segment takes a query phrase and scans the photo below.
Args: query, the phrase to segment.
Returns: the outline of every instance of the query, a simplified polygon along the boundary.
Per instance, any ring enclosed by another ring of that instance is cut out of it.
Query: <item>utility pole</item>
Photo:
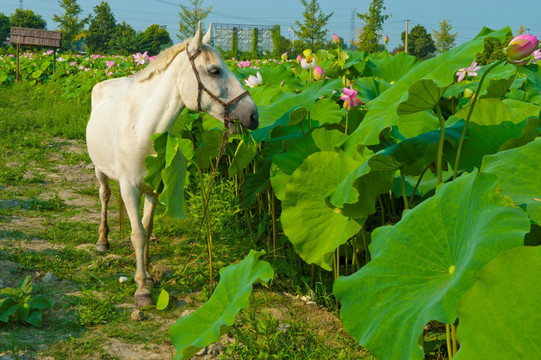
[[[350,37],[351,43],[353,46],[354,38],[354,28],[355,18],[356,8],[355,8],[350,11],[352,11],[351,15],[350,26]]]
[[[22,11],[23,7],[23,0],[19,0],[19,9],[21,9]]]
[[[527,36],[528,35],[530,34],[530,28],[525,28]]]
[[[411,19],[406,19],[405,22],[406,26],[405,33],[405,52],[407,55],[408,51],[408,23],[410,20]]]

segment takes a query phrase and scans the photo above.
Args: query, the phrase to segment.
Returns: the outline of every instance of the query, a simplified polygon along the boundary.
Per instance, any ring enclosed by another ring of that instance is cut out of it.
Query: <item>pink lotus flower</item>
[[[149,59],[149,63],[153,62],[155,60],[156,56],[151,56]]]
[[[520,35],[512,39],[507,48],[504,49],[504,53],[506,54],[511,63],[514,59],[516,61],[521,60],[531,55],[537,47],[538,43],[537,37],[532,35]]]
[[[351,83],[349,88],[344,87],[342,93],[340,97],[340,99],[344,101],[344,108],[349,111],[351,109],[357,106],[358,105],[365,105],[357,96],[357,90],[353,89],[353,83]]]
[[[341,42],[339,36],[335,33],[333,33],[332,43],[333,42],[335,44],[340,44]]]
[[[245,85],[249,86],[251,88],[258,86],[262,84],[262,77],[260,73],[258,72],[257,71],[257,76],[249,75],[249,77],[248,78],[243,81],[245,81]]]
[[[77,62],[69,62],[69,65],[73,67],[77,66]]]
[[[105,62],[107,69],[109,69],[115,65],[115,61],[113,60],[111,61],[107,61]]]
[[[250,67],[252,67],[251,61],[249,60],[245,60],[247,61],[242,61],[238,62],[238,66],[241,68]]]
[[[311,62],[307,62],[307,60],[303,58],[301,60],[301,66],[304,70],[308,70],[311,68],[315,68],[316,64],[316,62],[314,58],[311,58]]]
[[[296,59],[297,63],[301,63],[301,62],[303,58],[302,59],[302,55],[299,54]]]
[[[457,82],[461,82],[465,77],[467,75],[474,77],[478,75],[477,71],[481,69],[481,67],[478,67],[476,62],[472,62],[471,66],[466,68],[462,68],[457,71],[455,75],[458,76]]]
[[[314,79],[319,81],[319,80],[323,79],[325,74],[323,70],[320,66],[315,66],[313,72]]]
[[[536,63],[541,60],[541,49],[538,49],[532,53],[532,57],[533,57],[532,63]]]
[[[146,50],[143,54],[139,52],[133,55],[133,59],[136,65],[144,65],[148,64],[149,58]]]

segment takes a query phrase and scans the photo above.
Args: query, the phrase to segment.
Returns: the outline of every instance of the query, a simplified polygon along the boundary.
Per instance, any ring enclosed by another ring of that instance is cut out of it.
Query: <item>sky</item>
[[[392,16],[384,23],[383,34],[387,34],[390,40],[388,46],[390,50],[401,44],[401,34],[405,29],[405,20],[408,19],[409,29],[418,24],[422,25],[430,32],[439,29],[439,22],[444,19],[448,20],[457,34],[457,45],[475,37],[484,26],[494,29],[510,26],[515,35],[521,25],[528,29],[530,33],[541,39],[541,0],[504,1],[496,0],[386,0],[384,13]],[[262,25],[280,25],[282,35],[291,39],[295,37],[289,29],[294,26],[296,20],[302,21],[303,7],[300,0],[203,0],[203,7],[212,6],[212,11],[204,23],[207,27],[209,22],[227,24]],[[108,0],[117,22],[125,21],[136,30],[144,30],[152,24],[166,25],[172,39],[177,42],[180,3],[190,6],[190,0]],[[367,13],[372,0],[319,0],[318,2],[324,14],[334,13],[327,24],[328,38],[334,33],[349,41],[361,25],[360,20],[354,13]],[[10,16],[22,1],[24,9],[30,9],[43,17],[49,30],[56,30],[57,24],[52,19],[54,14],[62,14],[63,10],[58,6],[58,0],[0,0],[0,12]],[[83,17],[94,13],[93,9],[102,0],[78,0],[79,4],[83,10]]]

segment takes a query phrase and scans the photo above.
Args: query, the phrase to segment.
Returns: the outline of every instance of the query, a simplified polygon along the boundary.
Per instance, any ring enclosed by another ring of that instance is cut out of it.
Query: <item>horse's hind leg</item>
[[[111,192],[109,184],[109,180],[107,176],[102,172],[96,168],[95,172],[100,184],[99,190],[99,194],[101,205],[101,220],[99,230],[99,239],[96,245],[96,249],[100,252],[106,252],[109,248],[108,237],[109,229],[107,221],[107,211],[108,203],[110,199]]]
[[[145,198],[143,216],[142,222],[147,236],[146,243],[144,250],[144,261],[145,271],[147,276],[146,281],[149,286],[153,286],[153,282],[151,274],[149,270],[149,259],[150,237],[152,236],[153,226],[153,220],[155,208],[158,201],[158,195],[154,193],[145,194]]]
[[[135,185],[128,180],[120,180],[121,193],[131,225],[131,240],[136,256],[136,271],[134,279],[137,285],[137,289],[135,293],[135,305],[139,308],[143,306],[152,304],[151,294],[146,283],[147,275],[145,269],[145,248],[148,241],[148,236],[143,225],[139,211],[141,199],[141,193],[139,187]]]

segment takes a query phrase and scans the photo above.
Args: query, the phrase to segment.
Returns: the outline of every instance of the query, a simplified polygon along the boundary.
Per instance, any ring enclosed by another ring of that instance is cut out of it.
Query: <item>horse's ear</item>
[[[192,53],[200,49],[202,40],[201,27],[201,21],[199,21],[198,26],[196,33],[190,42],[189,47],[189,51]]]
[[[209,28],[205,35],[204,36],[202,41],[204,45],[205,44],[209,45],[211,40],[212,27],[212,23],[210,23]]]

